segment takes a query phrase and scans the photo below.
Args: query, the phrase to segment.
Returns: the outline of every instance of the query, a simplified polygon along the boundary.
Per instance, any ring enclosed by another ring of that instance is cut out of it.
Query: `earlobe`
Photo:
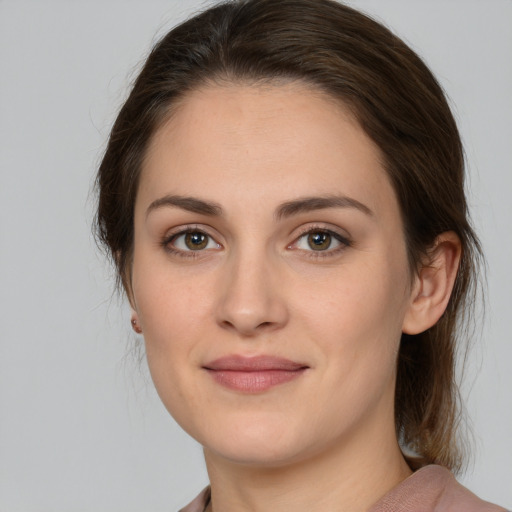
[[[433,246],[429,251],[428,261],[419,270],[412,288],[411,301],[403,322],[402,331],[407,334],[418,334],[434,326],[446,309],[456,278],[461,255],[461,243],[458,235],[450,231],[438,236]]]
[[[134,311],[132,311],[131,320],[132,329],[138,334],[140,334],[142,333],[142,329],[139,322],[137,313]]]
[[[131,273],[127,270],[122,277],[122,282],[132,311],[131,316],[131,325],[133,330],[138,334],[142,334],[142,329],[139,321],[135,299],[132,286]]]

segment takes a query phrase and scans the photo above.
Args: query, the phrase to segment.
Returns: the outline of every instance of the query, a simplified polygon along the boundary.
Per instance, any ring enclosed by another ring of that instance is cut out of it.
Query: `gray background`
[[[0,0],[0,312],[0,511],[173,511],[185,503],[206,483],[200,448],[180,430],[160,404],[139,358],[129,326],[128,305],[112,296],[111,272],[93,243],[89,230],[93,208],[89,187],[112,121],[147,50],[158,35],[206,3],[190,0],[56,1]],[[471,355],[465,394],[475,434],[474,463],[462,481],[483,497],[512,508],[512,371],[512,347],[510,330],[512,275],[511,197],[512,95],[512,2],[508,0],[400,0],[358,0],[351,3],[382,19],[420,52],[437,74],[453,102],[465,142],[471,177],[470,205],[488,257],[488,312],[481,337]]]

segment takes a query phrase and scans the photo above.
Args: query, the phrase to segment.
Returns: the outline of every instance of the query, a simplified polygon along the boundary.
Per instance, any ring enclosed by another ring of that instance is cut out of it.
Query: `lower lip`
[[[269,370],[247,371],[223,370],[214,370],[208,369],[208,371],[217,382],[227,388],[248,393],[255,393],[262,392],[279,385],[295,380],[303,374],[306,368],[302,368],[295,370]]]

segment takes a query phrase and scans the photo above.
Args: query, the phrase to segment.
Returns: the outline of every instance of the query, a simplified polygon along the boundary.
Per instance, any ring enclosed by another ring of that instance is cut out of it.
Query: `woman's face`
[[[394,430],[393,406],[396,360],[403,322],[411,303],[411,281],[397,199],[380,162],[377,148],[343,107],[307,87],[294,84],[273,87],[243,86],[213,86],[191,92],[171,118],[153,137],[142,172],[135,210],[135,238],[132,274],[133,306],[143,331],[150,370],[160,397],[177,422],[206,448],[208,454],[244,464],[287,464],[337,447],[376,446]]]

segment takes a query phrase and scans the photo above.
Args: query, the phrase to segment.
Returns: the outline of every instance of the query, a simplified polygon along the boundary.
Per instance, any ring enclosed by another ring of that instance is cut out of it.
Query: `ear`
[[[125,292],[130,305],[131,313],[131,325],[133,330],[138,334],[142,333],[138,316],[137,309],[132,286],[131,267],[132,269],[132,259],[130,255],[129,260],[125,262],[124,269],[121,273],[121,284]],[[114,259],[118,268],[121,264],[121,251],[116,251],[114,255]]]
[[[116,267],[119,268],[122,264],[123,268],[120,272],[120,282],[123,288],[133,313],[136,313],[136,308],[133,291],[132,284],[132,278],[131,274],[132,264],[132,258],[131,254],[126,261],[121,263],[121,252],[117,251],[114,255],[114,259],[116,263]]]
[[[142,328],[141,328],[137,313],[133,310],[132,309],[131,320],[131,325],[133,330],[138,334],[142,334]]]
[[[127,278],[127,277],[123,276],[122,281],[122,285],[123,287],[129,302],[132,312],[136,312],[137,309],[132,286],[131,277],[131,276]]]
[[[419,270],[413,283],[410,304],[405,316],[401,332],[408,334],[418,334],[434,326],[444,312],[448,304],[457,274],[461,255],[461,243],[459,237],[454,232],[450,231],[441,234],[436,239],[434,244],[428,253],[428,259]]]
[[[123,279],[123,286],[130,305],[131,313],[131,325],[135,332],[139,334],[142,333],[138,316],[138,311],[131,284],[131,279]]]

